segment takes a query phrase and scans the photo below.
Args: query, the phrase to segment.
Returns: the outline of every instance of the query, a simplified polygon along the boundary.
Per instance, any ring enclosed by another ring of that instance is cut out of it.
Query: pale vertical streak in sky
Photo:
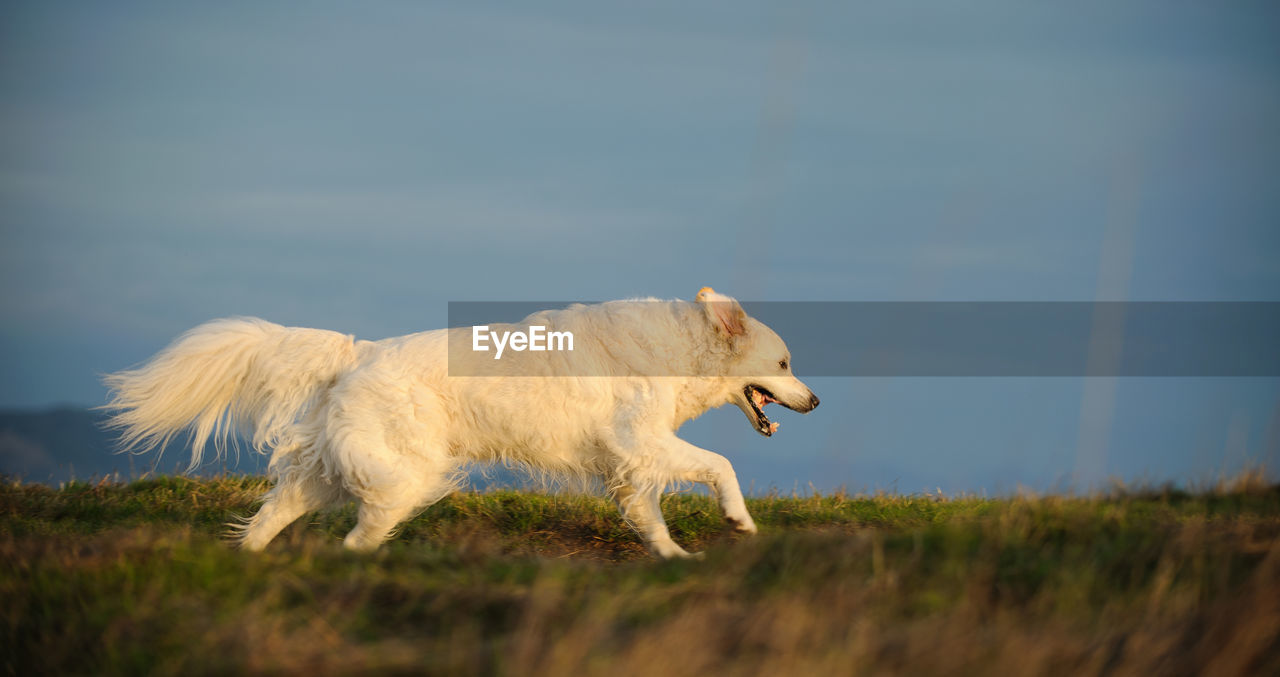
[[[1120,158],[1113,177],[1099,262],[1096,301],[1127,301],[1132,273],[1140,194],[1140,159],[1134,156]],[[1106,477],[1110,442],[1115,414],[1117,379],[1113,376],[1085,377],[1081,403],[1075,467],[1073,477],[1077,490],[1095,485]],[[1123,305],[1100,304],[1095,307],[1087,361],[1087,374],[1115,373],[1121,362],[1125,322]]]
[[[764,83],[760,123],[753,147],[751,174],[747,185],[750,192],[743,201],[747,212],[742,217],[743,223],[738,232],[735,255],[737,261],[731,294],[745,300],[764,298],[771,253],[768,243],[777,218],[776,203],[782,191],[789,147],[795,122],[799,84],[804,76],[808,47],[804,29],[807,17],[802,15],[804,8],[796,5],[786,5],[783,10],[790,15],[782,17],[781,28],[771,47]]]

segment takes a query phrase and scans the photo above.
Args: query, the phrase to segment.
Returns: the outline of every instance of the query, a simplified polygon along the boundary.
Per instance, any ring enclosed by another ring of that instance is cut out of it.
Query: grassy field
[[[0,656],[7,674],[387,673],[540,675],[1061,674],[1280,674],[1280,489],[1254,476],[1201,492],[1137,491],[1088,498],[1028,497],[995,499],[881,495],[768,496],[748,500],[762,534],[748,539],[729,536],[710,498],[675,494],[663,503],[677,541],[707,553],[705,561],[661,562],[650,560],[610,503],[601,499],[512,492],[456,494],[415,518],[379,553],[361,556],[345,553],[338,542],[355,518],[351,510],[310,516],[289,529],[262,555],[239,552],[226,543],[224,524],[251,511],[264,484],[256,479],[193,480],[164,477],[122,485],[78,483],[59,489],[9,482],[0,489]]]

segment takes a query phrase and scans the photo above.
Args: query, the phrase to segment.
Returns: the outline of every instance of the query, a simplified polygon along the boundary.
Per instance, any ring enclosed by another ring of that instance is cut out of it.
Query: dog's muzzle
[[[749,416],[756,431],[767,437],[771,436],[779,427],[777,423],[770,421],[764,411],[764,406],[770,403],[777,403],[787,408],[800,413],[808,413],[818,406],[820,402],[818,397],[810,391],[807,400],[797,404],[779,399],[771,392],[759,385],[747,385],[743,392],[751,412]]]
[[[804,405],[798,406],[791,406],[784,402],[779,402],[780,404],[800,413],[807,413],[816,408],[820,404],[820,400],[814,393],[810,392],[808,400]]]

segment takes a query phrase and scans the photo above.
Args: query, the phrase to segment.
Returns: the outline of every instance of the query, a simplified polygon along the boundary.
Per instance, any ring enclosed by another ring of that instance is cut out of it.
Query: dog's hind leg
[[[463,476],[459,471],[459,459],[450,454],[446,438],[449,410],[440,395],[431,387],[406,387],[407,373],[397,364],[389,360],[354,374],[335,387],[330,399],[331,404],[325,424],[325,451],[346,491],[360,502],[356,526],[344,537],[344,548],[368,552],[380,546],[400,523],[454,491]]]
[[[357,523],[344,539],[344,547],[358,551],[370,551],[375,549],[389,537],[396,526],[417,512],[441,500],[458,486],[458,473],[453,465],[442,463],[428,468],[418,465],[409,470],[403,469],[398,473],[380,473],[377,484],[368,484],[360,488],[361,503]]]
[[[356,526],[346,536],[343,543],[346,548],[358,551],[370,551],[376,549],[389,537],[396,526],[421,510],[435,503],[446,496],[457,486],[457,482],[445,474],[427,478],[417,476],[399,486],[380,488],[379,495],[399,495],[401,499],[388,503],[377,503],[366,500],[361,503]]]
[[[389,506],[380,506],[369,503],[362,503],[359,509],[357,525],[348,533],[343,542],[344,547],[351,550],[365,552],[377,549],[391,534],[396,525],[410,517],[420,507],[415,503],[401,504]]]
[[[324,508],[341,499],[343,494],[341,488],[314,477],[299,472],[283,475],[279,483],[268,493],[264,504],[242,529],[239,539],[242,548],[251,551],[261,551],[283,529],[306,513]]]

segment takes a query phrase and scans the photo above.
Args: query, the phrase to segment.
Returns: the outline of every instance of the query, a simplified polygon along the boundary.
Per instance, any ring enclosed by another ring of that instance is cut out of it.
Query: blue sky
[[[691,297],[703,284],[752,300],[1280,300],[1280,11],[1273,3],[1087,2],[1064,5],[985,1],[970,3],[651,3],[623,9],[595,3],[484,4],[480,3],[286,4],[8,3],[0,10],[0,407],[102,403],[96,374],[137,363],[188,327],[217,316],[249,315],[376,338],[441,326],[448,301]],[[1197,480],[1259,459],[1277,465],[1279,383],[1268,379],[821,379],[822,408],[807,417],[780,415],[783,435],[757,439],[734,410],[714,412],[683,431],[690,440],[725,452],[756,485],[994,491],[1104,478]]]

